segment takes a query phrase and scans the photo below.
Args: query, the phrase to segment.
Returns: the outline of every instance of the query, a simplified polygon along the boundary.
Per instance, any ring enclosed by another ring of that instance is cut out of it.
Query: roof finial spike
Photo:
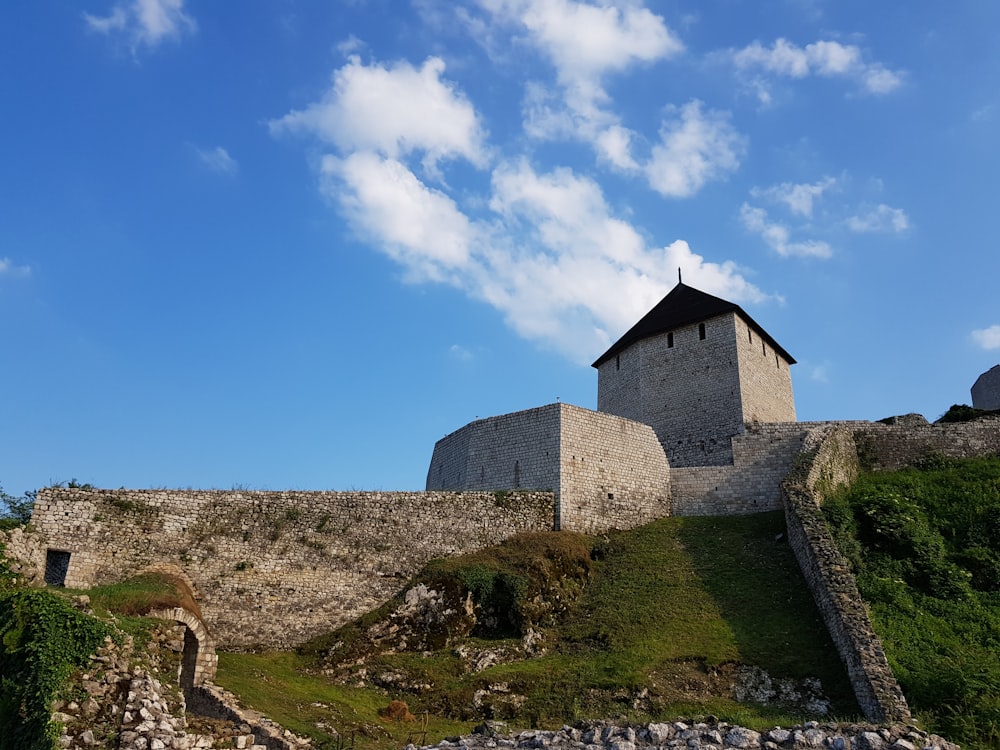
[[[682,267],[678,267],[678,282],[679,284],[682,283],[681,268]]]

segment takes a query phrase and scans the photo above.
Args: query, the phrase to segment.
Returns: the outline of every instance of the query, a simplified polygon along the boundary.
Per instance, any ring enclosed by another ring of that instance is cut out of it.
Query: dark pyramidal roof
[[[736,313],[764,340],[792,365],[796,360],[738,305],[698,290],[679,282],[667,295],[600,357],[591,366],[596,367],[640,340],[729,313]]]

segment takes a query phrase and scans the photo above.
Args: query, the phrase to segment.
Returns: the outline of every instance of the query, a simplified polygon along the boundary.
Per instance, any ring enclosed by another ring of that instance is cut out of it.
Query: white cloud
[[[1000,325],[993,325],[987,328],[972,331],[971,335],[976,344],[985,350],[1000,349]]]
[[[407,269],[413,281],[444,281],[452,278],[452,271],[468,263],[474,230],[467,218],[447,195],[427,187],[401,162],[369,152],[358,152],[342,160],[330,155],[323,160],[322,169],[324,192],[339,203],[358,232],[373,241]]]
[[[108,16],[97,16],[86,13],[82,14],[90,30],[107,35],[122,34],[127,38],[133,53],[141,46],[152,48],[167,40],[180,38],[186,33],[193,33],[198,27],[193,18],[184,11],[184,0],[133,0],[129,3],[115,5]]]
[[[850,230],[859,233],[886,232],[900,233],[906,231],[910,226],[907,214],[901,209],[891,207],[885,204],[880,204],[875,207],[867,210],[862,213],[848,218],[845,223]]]
[[[707,291],[740,302],[774,299],[749,282],[735,262],[710,263],[680,239],[664,247],[652,247],[637,228],[612,213],[598,183],[565,167],[538,173],[526,158],[503,160],[493,168],[487,190],[458,192],[437,177],[436,162],[446,158],[461,158],[485,168],[491,155],[478,115],[462,93],[443,78],[444,63],[431,57],[418,69],[406,63],[364,65],[355,57],[334,73],[332,85],[320,101],[270,122],[271,134],[304,134],[330,146],[330,152],[319,160],[321,190],[338,207],[360,238],[398,262],[408,283],[445,283],[498,309],[513,330],[584,363],[590,361],[675,285],[677,267],[683,267],[685,280]],[[692,102],[665,123],[657,153],[661,170],[672,174],[667,189],[678,195],[690,195],[708,180],[720,177],[736,166],[743,142],[720,113],[703,111],[700,102]],[[621,170],[641,169],[631,153],[635,133],[611,120],[593,133],[602,159]],[[566,108],[540,85],[535,89],[539,120],[550,131],[578,138],[585,116]],[[605,70],[617,65],[593,51],[577,62],[580,69]],[[574,3],[517,3],[518,7],[565,9]],[[632,10],[611,13],[620,25]],[[423,156],[423,174],[410,162]]]
[[[812,217],[814,202],[826,192],[835,186],[837,182],[835,178],[827,176],[817,182],[798,184],[787,182],[767,188],[754,188],[750,191],[752,196],[767,199],[785,205],[792,213],[808,218]]]
[[[680,108],[672,108],[673,118],[664,122],[660,132],[661,141],[653,149],[651,159],[644,168],[651,187],[662,195],[669,197],[688,197],[700,190],[707,181],[723,178],[737,169],[746,146],[745,141],[729,123],[725,113],[714,111],[703,112],[701,102],[694,100]]]
[[[769,297],[745,279],[735,263],[709,263],[681,240],[664,247],[649,247],[637,229],[611,213],[598,184],[565,168],[538,174],[525,160],[501,164],[494,170],[487,214],[472,219],[448,196],[427,186],[401,163],[369,152],[353,154],[345,159],[325,158],[323,190],[338,203],[360,235],[402,265],[409,282],[443,282],[495,307],[516,332],[585,363],[594,358],[674,285],[677,267],[683,267],[685,280],[706,291],[739,301],[763,301]]]
[[[196,147],[196,153],[202,164],[210,170],[221,174],[234,175],[238,172],[239,168],[238,162],[232,158],[226,149],[222,147],[216,147],[212,149],[202,149]]]
[[[599,98],[600,78],[608,72],[622,71],[637,63],[647,63],[683,52],[683,45],[666,26],[662,18],[645,8],[633,5],[624,8],[563,0],[483,0],[482,4],[495,10],[501,8],[516,16],[529,31],[537,45],[554,62],[560,82],[586,96],[588,88]]]
[[[771,220],[764,209],[744,203],[741,207],[740,214],[741,221],[747,230],[759,235],[769,247],[783,257],[789,257],[793,256],[806,257],[828,258],[832,256],[832,249],[827,242],[812,240],[795,242],[791,241],[791,233],[788,227],[781,223]]]
[[[6,276],[12,278],[25,278],[31,274],[31,267],[26,265],[21,266],[15,265],[8,257],[0,258],[0,276]]]
[[[485,165],[487,157],[483,144],[485,135],[473,106],[453,85],[441,78],[446,66],[439,58],[429,57],[419,69],[405,61],[391,66],[365,65],[355,56],[333,74],[333,86],[320,101],[268,123],[272,133],[292,132],[313,134],[345,151],[373,151],[391,159],[398,159],[415,151],[423,152],[425,168],[433,170],[440,159],[462,157],[477,165]]]
[[[628,129],[619,125],[613,125],[597,135],[595,143],[599,156],[615,167],[628,171],[638,169],[639,166],[631,154],[631,143],[635,134]]]
[[[637,65],[648,64],[680,54],[685,47],[659,16],[635,2],[599,5],[571,0],[479,0],[479,5],[493,15],[494,20],[509,23],[524,31],[529,42],[551,61],[556,71],[556,90],[551,91],[536,82],[528,88],[524,106],[525,130],[535,138],[557,138],[570,134],[594,145],[600,155],[620,164],[628,163],[632,157],[619,151],[606,151],[609,129],[619,124],[617,115],[607,109],[610,99],[604,87],[604,80],[610,74],[621,73]],[[488,40],[493,28],[480,23],[480,36]]]
[[[780,37],[771,47],[765,47],[758,40],[743,49],[731,51],[731,58],[740,71],[762,71],[770,74],[800,79],[813,75],[825,77],[841,77],[853,80],[869,93],[877,95],[888,94],[903,84],[903,72],[892,71],[880,63],[868,63],[864,61],[861,49],[854,45],[845,45],[838,42],[822,40],[800,47]],[[771,96],[758,80],[754,86],[765,93],[761,99],[765,104]]]

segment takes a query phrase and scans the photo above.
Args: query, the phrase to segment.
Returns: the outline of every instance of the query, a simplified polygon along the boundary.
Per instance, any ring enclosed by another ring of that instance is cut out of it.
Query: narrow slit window
[[[620,370],[620,355],[616,355],[616,370]]]
[[[753,341],[752,338],[752,331],[753,330],[748,327],[748,340],[751,345]]]
[[[766,356],[766,342],[762,341],[762,354]]]
[[[706,328],[704,323],[699,323],[699,339],[703,341],[706,337]]]
[[[674,336],[673,332],[668,332],[667,337],[667,344],[668,348],[673,348],[674,344]]]

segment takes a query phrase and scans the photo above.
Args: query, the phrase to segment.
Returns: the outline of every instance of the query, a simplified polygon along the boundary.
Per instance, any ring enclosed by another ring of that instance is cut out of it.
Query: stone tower
[[[1000,410],[1000,365],[996,365],[987,371],[981,374],[971,389],[972,407],[987,410]]]
[[[653,428],[672,466],[728,465],[732,463],[731,438],[755,423],[796,421],[790,373],[794,359],[739,306],[680,283],[593,364],[598,371],[598,410],[648,424]]]

